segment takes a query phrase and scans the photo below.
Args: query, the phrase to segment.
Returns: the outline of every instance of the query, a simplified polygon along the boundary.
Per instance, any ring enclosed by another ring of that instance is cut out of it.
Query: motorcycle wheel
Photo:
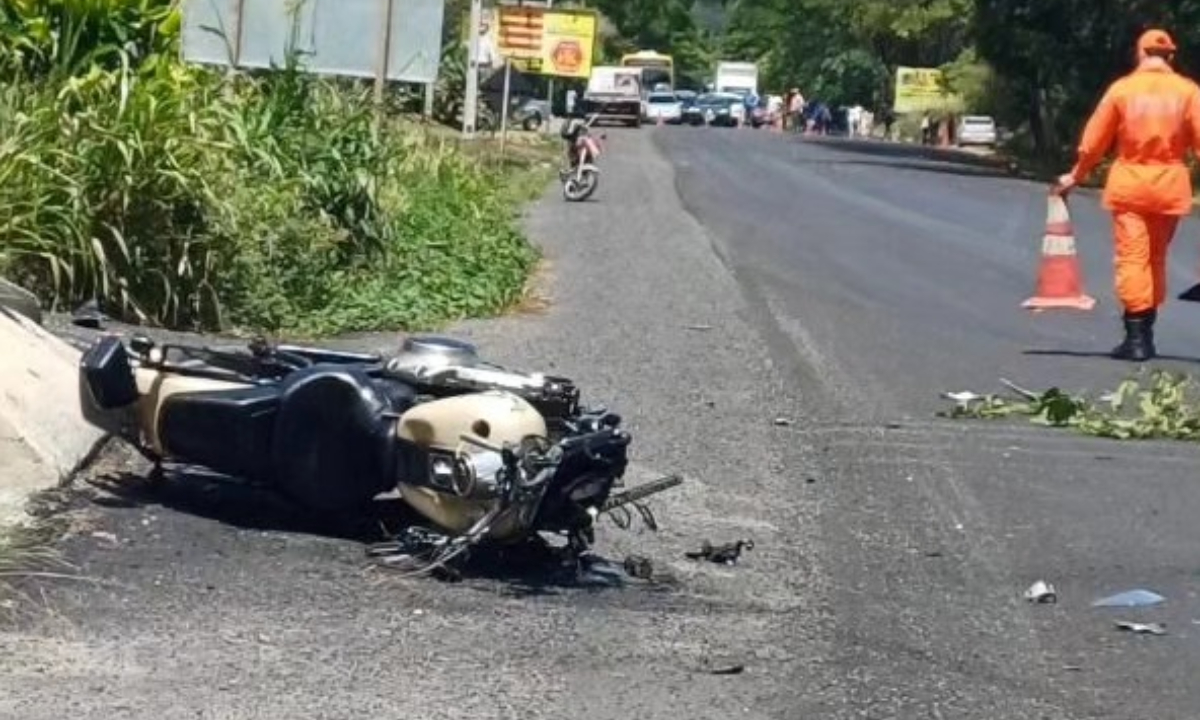
[[[586,200],[594,193],[599,181],[598,175],[595,171],[585,170],[581,181],[572,175],[563,182],[563,190],[564,198],[569,201],[578,202]]]

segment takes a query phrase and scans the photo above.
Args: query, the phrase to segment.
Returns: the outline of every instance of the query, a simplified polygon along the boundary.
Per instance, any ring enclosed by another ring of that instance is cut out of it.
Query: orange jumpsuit
[[[1157,308],[1165,301],[1167,252],[1181,217],[1190,213],[1193,205],[1192,183],[1185,159],[1189,148],[1200,153],[1200,86],[1163,63],[1148,62],[1111,84],[1085,127],[1078,150],[1078,160],[1071,173],[1078,183],[1087,177],[1116,141],[1117,151],[1104,188],[1103,205],[1113,214],[1115,247],[1115,291],[1126,312],[1136,313]]]

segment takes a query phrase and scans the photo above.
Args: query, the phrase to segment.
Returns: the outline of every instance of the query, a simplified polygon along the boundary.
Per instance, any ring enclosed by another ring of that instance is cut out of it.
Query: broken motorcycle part
[[[1167,633],[1165,625],[1161,623],[1141,623],[1126,621],[1116,621],[1115,625],[1118,629],[1128,631],[1137,634],[1166,635]]]
[[[714,547],[708,540],[703,541],[700,550],[685,553],[689,559],[698,560],[704,559],[719,564],[733,565],[739,560],[742,550],[751,550],[755,547],[753,540],[745,539]]]
[[[650,580],[653,576],[653,565],[649,558],[636,555],[629,555],[624,562],[624,569],[629,576],[639,579]]]
[[[1043,580],[1039,580],[1032,585],[1025,591],[1025,597],[1029,602],[1038,603],[1056,603],[1058,598],[1057,593],[1053,586]]]

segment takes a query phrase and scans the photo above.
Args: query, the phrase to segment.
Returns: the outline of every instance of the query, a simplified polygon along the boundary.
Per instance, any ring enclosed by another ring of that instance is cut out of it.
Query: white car
[[[646,122],[656,123],[661,119],[664,123],[677,124],[681,121],[683,112],[683,103],[671,92],[655,92],[649,94],[644,102],[644,118]]]
[[[974,145],[995,146],[997,142],[997,130],[994,118],[987,116],[970,115],[962,117],[958,127],[956,141],[959,146]]]

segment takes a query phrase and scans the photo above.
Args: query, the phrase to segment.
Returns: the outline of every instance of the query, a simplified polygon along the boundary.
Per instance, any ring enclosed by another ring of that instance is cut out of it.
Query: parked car
[[[529,98],[515,108],[511,115],[510,122],[520,125],[524,130],[535,131],[551,117],[550,103],[543,99]]]
[[[738,127],[745,121],[745,110],[741,96],[733,94],[721,93],[715,93],[708,96],[706,100],[702,101],[706,120],[708,125],[726,127]]]
[[[960,146],[973,145],[982,145],[994,148],[997,142],[997,131],[994,118],[990,116],[974,115],[962,116],[957,131],[956,144]]]
[[[673,92],[653,92],[648,95],[644,104],[644,118],[645,122],[657,123],[660,119],[666,124],[677,124],[681,121],[682,113],[682,104]]]
[[[706,124],[707,120],[705,114],[705,106],[703,102],[707,96],[703,95],[693,95],[690,99],[686,98],[681,101],[682,108],[681,119],[681,123],[692,126],[702,126]]]

